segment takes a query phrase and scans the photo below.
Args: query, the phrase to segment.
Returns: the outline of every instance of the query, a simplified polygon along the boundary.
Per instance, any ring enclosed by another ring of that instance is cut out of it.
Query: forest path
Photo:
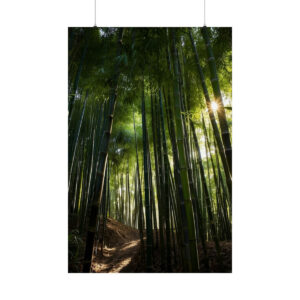
[[[125,225],[113,219],[108,218],[105,236],[106,245],[103,250],[103,257],[101,254],[101,245],[98,246],[97,251],[97,255],[94,256],[92,266],[92,272],[99,273],[117,273],[122,272],[122,270],[130,264],[132,260],[137,254],[140,248],[139,232],[135,229]]]

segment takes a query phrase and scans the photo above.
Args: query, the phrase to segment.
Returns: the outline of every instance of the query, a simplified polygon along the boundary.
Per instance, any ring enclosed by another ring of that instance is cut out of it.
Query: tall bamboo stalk
[[[138,224],[140,237],[141,247],[141,252],[143,260],[144,260],[144,244],[143,221],[142,194],[140,176],[139,165],[138,150],[137,145],[136,130],[134,112],[133,110],[133,120],[134,130],[135,140],[136,160],[136,171],[137,183],[136,187],[137,191],[136,196],[137,196],[138,214]]]
[[[85,58],[88,45],[88,44],[89,43],[85,42],[81,57],[80,61],[76,74],[73,86],[71,92],[71,96],[69,102],[69,121],[70,121],[73,109],[75,98],[79,81],[80,75],[82,70],[83,64]]]
[[[215,59],[209,37],[209,29],[205,26],[201,28],[202,34],[205,42],[208,58],[209,67],[211,76],[211,82],[213,89],[215,100],[218,105],[217,112],[221,130],[223,143],[225,148],[225,152],[228,163],[229,169],[232,174],[232,151],[229,130],[226,115],[223,103],[217,71]]]
[[[112,127],[117,95],[117,87],[120,70],[119,62],[117,61],[115,65],[114,73],[112,79],[112,84],[110,93],[109,106],[109,112],[106,118],[106,123],[104,128],[104,132],[102,138],[101,151],[99,161],[99,166],[97,170],[97,182],[95,186],[94,197],[91,210],[89,222],[89,227],[87,232],[85,253],[84,258],[83,268],[83,272],[89,272],[91,267],[93,248],[98,208],[100,204],[99,202],[102,196],[104,179],[104,175],[106,167],[109,141],[111,135]],[[118,34],[118,42],[117,53],[116,57],[120,56],[121,52],[121,46],[122,40],[123,28],[120,28]]]
[[[153,243],[152,222],[150,202],[150,191],[149,178],[148,155],[148,143],[146,123],[145,105],[144,84],[144,80],[143,78],[142,93],[142,117],[143,137],[144,171],[145,190],[144,188],[145,195],[145,199],[146,221],[146,232],[147,236],[146,251],[147,255],[146,264],[148,272],[152,270],[152,253]]]
[[[161,120],[163,143],[164,171],[162,181],[163,192],[164,200],[165,211],[166,227],[166,235],[167,257],[167,271],[170,272],[171,270],[171,254],[170,233],[170,219],[169,214],[170,210],[169,199],[169,173],[168,152],[166,138],[164,119],[164,116],[162,100],[161,89],[159,89],[159,94],[160,112]]]
[[[209,220],[209,224],[212,236],[215,243],[218,254],[220,250],[219,242],[217,234],[217,230],[214,217],[213,215],[212,206],[211,202],[212,203],[209,192],[206,180],[205,171],[203,166],[201,153],[199,145],[197,139],[194,127],[192,122],[191,121],[192,130],[194,137],[194,139],[196,146],[198,154],[198,160],[202,182],[203,188],[206,207]]]
[[[181,115],[181,108],[179,92],[179,81],[178,60],[176,48],[175,35],[175,28],[172,31],[172,46],[174,66],[174,73],[175,77],[174,86],[174,104],[175,112],[176,130],[177,136],[176,136],[178,148],[180,168],[180,173],[182,184],[184,200],[185,208],[187,216],[188,227],[189,241],[190,245],[191,259],[192,263],[190,267],[190,271],[198,271],[199,267],[198,256],[198,251],[196,241],[195,225],[194,221],[192,205],[190,194],[188,177],[186,157],[185,155],[183,131]]]
[[[200,63],[198,54],[194,41],[192,34],[191,29],[189,29],[189,35],[193,50],[196,61],[197,67],[200,77],[201,84],[206,102],[207,107],[209,116],[212,126],[217,143],[219,150],[220,155],[225,173],[226,177],[226,181],[230,195],[231,195],[232,186],[231,173],[231,161],[226,155],[223,143],[221,138],[216,120],[211,106],[211,102],[205,80],[204,74]]]

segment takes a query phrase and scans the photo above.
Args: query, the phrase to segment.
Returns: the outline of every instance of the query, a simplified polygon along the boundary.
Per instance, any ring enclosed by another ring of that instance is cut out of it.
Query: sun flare
[[[212,102],[211,105],[212,110],[215,112],[218,110],[218,104],[216,102]]]

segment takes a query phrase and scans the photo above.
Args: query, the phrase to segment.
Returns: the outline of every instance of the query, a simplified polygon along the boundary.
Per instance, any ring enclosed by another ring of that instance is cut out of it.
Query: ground
[[[124,272],[133,273],[131,272],[141,273],[146,271],[143,264],[140,249],[139,231],[135,229],[120,223],[113,219],[108,218],[107,222],[107,226],[105,234],[105,238],[106,244],[103,250],[103,255],[101,252],[101,245],[98,245],[93,258],[92,268],[92,272],[101,273],[120,273]],[[226,273],[231,272],[231,242],[225,241],[220,242],[222,265],[217,262],[217,257],[215,248],[213,242],[207,242],[207,250],[209,261],[209,271],[205,266],[205,262],[202,247],[199,245],[200,272],[224,272]],[[154,261],[153,272],[162,272],[160,265],[160,254],[157,248],[154,251]],[[172,250],[172,258],[171,272],[183,272],[180,266],[177,265],[174,253]]]
[[[106,244],[103,250],[103,254],[102,256],[100,244],[97,248],[97,253],[94,257],[92,265],[92,272],[96,272],[99,273],[103,272],[108,273],[117,273],[122,272],[124,268],[128,266],[139,251],[140,247],[139,232],[135,229],[118,222],[114,219],[108,218],[106,230],[105,234],[105,238]]]

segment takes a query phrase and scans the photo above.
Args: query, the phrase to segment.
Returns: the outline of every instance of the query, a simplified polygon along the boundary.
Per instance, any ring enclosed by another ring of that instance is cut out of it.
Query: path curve
[[[140,242],[138,232],[139,231],[135,229],[120,223],[112,219],[108,219],[107,226],[107,231],[105,237],[108,245],[104,247],[103,256],[101,254],[101,247],[99,246],[97,250],[97,255],[93,259],[92,268],[92,272],[99,273],[119,273],[132,262],[132,260],[137,254],[140,248]]]

